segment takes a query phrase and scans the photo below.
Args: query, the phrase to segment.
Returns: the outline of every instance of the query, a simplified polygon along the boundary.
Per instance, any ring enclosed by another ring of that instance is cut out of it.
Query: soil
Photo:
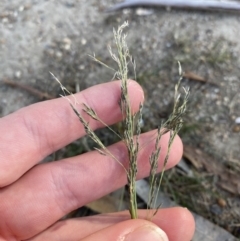
[[[9,80],[24,86],[29,86],[43,93],[53,96],[58,96],[60,92],[59,85],[54,81],[49,72],[53,73],[68,88],[74,91],[77,85],[82,89],[93,85],[111,80],[114,74],[109,70],[93,62],[88,56],[94,52],[100,60],[112,66],[112,62],[107,50],[107,45],[113,42],[112,28],[117,27],[127,20],[129,24],[127,41],[131,52],[137,62],[137,74],[138,80],[145,90],[146,98],[144,114],[145,120],[143,129],[148,130],[159,125],[161,118],[165,118],[171,111],[174,89],[178,76],[178,61],[180,61],[187,78],[183,78],[183,85],[191,87],[191,95],[182,135],[184,144],[207,155],[211,160],[234,173],[234,183],[239,183],[240,165],[240,65],[240,13],[172,10],[162,8],[156,9],[128,9],[111,14],[107,14],[103,11],[118,1],[110,0],[99,1],[95,0],[11,0],[0,0],[0,57],[1,61],[0,70],[0,116],[4,116],[23,107],[39,101],[39,96],[18,88],[14,88],[3,82]],[[187,165],[192,169],[199,181],[198,185],[214,189],[213,194],[206,198],[206,194],[196,194],[195,198],[202,199],[205,206],[204,216],[232,232],[236,237],[240,237],[239,224],[240,220],[239,207],[240,189],[239,185],[234,193],[217,185],[222,176],[216,171],[205,168],[198,170],[193,164],[195,160],[185,158]],[[219,202],[220,197],[223,201],[224,205]],[[210,175],[212,179],[208,182]],[[225,215],[230,213],[234,215]]]

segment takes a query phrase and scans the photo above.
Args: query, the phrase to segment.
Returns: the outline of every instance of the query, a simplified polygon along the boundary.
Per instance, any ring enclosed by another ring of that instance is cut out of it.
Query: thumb
[[[96,232],[85,238],[81,240],[84,241],[120,241],[118,240],[125,241],[150,241],[148,240],[155,241],[169,241],[168,237],[164,231],[154,224],[148,221],[138,219],[140,220],[129,220],[113,225],[101,230]]]

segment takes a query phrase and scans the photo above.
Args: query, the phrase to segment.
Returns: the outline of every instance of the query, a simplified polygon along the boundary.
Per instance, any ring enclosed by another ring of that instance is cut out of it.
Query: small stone
[[[62,52],[58,51],[57,50],[56,54],[55,54],[58,59],[61,59],[63,55]]]
[[[4,24],[9,22],[8,18],[2,18],[2,23],[4,23]]]
[[[70,38],[65,37],[65,39],[64,37],[61,41],[57,42],[57,46],[58,45],[60,44],[60,48],[67,51],[71,49],[71,46],[72,42]]]
[[[240,125],[234,125],[232,129],[232,131],[236,133],[240,132]]]
[[[217,100],[216,103],[216,105],[220,106],[222,103],[220,100]]]
[[[21,12],[25,10],[25,6],[21,5],[18,9],[19,12]]]
[[[226,202],[223,198],[219,198],[217,201],[220,207],[226,207],[227,203]]]
[[[80,65],[79,68],[80,70],[84,70],[85,68],[85,66],[84,65]]]
[[[20,78],[22,74],[21,71],[16,71],[15,73],[15,77],[19,79]]]
[[[123,9],[123,14],[126,15],[130,14],[132,10],[129,8],[125,8],[127,9]]]
[[[71,45],[72,42],[71,39],[66,37],[66,38],[63,39],[63,41],[66,45],[67,44]]]
[[[147,16],[153,14],[153,10],[149,9],[151,10],[143,8],[142,8],[137,8],[136,13],[136,15],[141,16]]]
[[[237,117],[235,120],[235,122],[236,124],[240,124],[240,117]]]
[[[82,45],[86,45],[87,41],[86,39],[82,38],[81,43]]]
[[[223,99],[225,101],[223,102],[227,104],[228,102],[229,104],[229,98],[225,96]]]

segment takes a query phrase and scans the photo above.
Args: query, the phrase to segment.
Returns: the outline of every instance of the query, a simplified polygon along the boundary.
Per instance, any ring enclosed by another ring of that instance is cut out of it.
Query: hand
[[[59,220],[65,215],[83,205],[109,193],[126,184],[126,175],[119,163],[106,156],[100,155],[96,150],[82,155],[51,163],[37,164],[47,156],[75,140],[85,135],[82,125],[65,99],[61,98],[31,105],[0,119],[0,237],[0,241],[18,241],[22,240],[41,241],[51,241],[58,240],[77,241],[151,240],[155,240],[151,235],[155,235],[157,230],[164,238],[165,232],[170,241],[189,241],[192,237],[194,229],[193,217],[187,209],[182,208],[160,209],[151,222],[144,220],[147,211],[139,211],[139,220],[129,220],[128,211],[117,213],[100,215],[64,220]],[[112,82],[95,86],[75,95],[79,103],[86,103],[96,111],[104,122],[110,125],[122,119],[118,103],[120,96],[120,81]],[[153,142],[139,152],[139,159],[138,178],[143,178],[149,174],[148,159]],[[135,81],[129,81],[129,88],[130,98],[133,111],[138,110],[139,102],[143,100],[143,91]],[[167,168],[173,167],[180,159],[182,152],[182,143],[178,137],[174,142],[168,163]],[[121,161],[123,165],[127,166],[127,152],[124,144],[120,142],[109,147],[112,153]],[[168,136],[166,134],[161,140],[162,152],[159,163],[163,162],[163,157],[166,153]],[[89,122],[90,126],[94,129],[100,128],[101,124],[82,114]],[[141,134],[140,143],[146,143],[154,133]]]

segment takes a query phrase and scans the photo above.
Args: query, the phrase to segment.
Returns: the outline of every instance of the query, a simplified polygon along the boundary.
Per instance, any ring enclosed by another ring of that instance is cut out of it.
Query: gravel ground
[[[159,119],[168,115],[172,102],[174,86],[178,77],[178,70],[177,61],[181,62],[184,71],[188,71],[202,77],[206,82],[184,79],[183,84],[191,87],[191,98],[189,104],[189,111],[186,117],[186,131],[193,127],[194,131],[187,131],[183,136],[184,142],[197,147],[214,157],[220,163],[239,166],[240,152],[240,99],[239,95],[240,85],[240,30],[240,15],[231,13],[156,9],[125,10],[112,14],[107,14],[103,11],[118,1],[110,0],[106,1],[88,0],[63,0],[57,1],[37,0],[1,0],[0,5],[0,56],[1,60],[0,71],[0,115],[4,116],[27,105],[40,101],[38,97],[18,88],[13,88],[2,82],[8,80],[35,88],[44,93],[56,97],[60,92],[59,85],[51,78],[50,71],[59,78],[70,90],[79,85],[81,89],[110,80],[114,74],[94,63],[87,55],[93,53],[99,58],[111,66],[112,62],[107,51],[107,44],[112,43],[112,29],[129,20],[128,41],[131,52],[137,62],[137,76],[146,93],[146,107],[144,112],[146,129],[158,125]],[[240,190],[235,197],[239,198]]]

